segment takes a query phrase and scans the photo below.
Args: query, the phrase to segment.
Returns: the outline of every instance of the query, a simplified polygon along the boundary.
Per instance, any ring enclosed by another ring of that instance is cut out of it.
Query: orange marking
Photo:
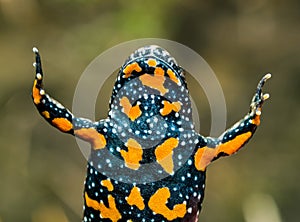
[[[131,77],[130,76],[133,71],[137,71],[138,72],[142,71],[142,68],[138,65],[139,64],[135,62],[133,63],[132,63],[126,66],[123,71],[125,75],[125,78]]]
[[[50,117],[50,113],[48,111],[44,111],[41,113],[45,118],[49,119]]]
[[[137,187],[133,187],[128,197],[126,197],[126,200],[128,204],[132,206],[133,205],[137,206],[139,210],[143,210],[145,207],[144,200],[142,196],[141,197],[140,189]]]
[[[142,111],[140,109],[139,105],[136,105],[132,107],[129,112],[128,116],[131,120],[132,121],[133,121],[139,117],[142,113]]]
[[[163,168],[167,173],[172,174],[173,172],[174,165],[173,162],[173,149],[174,149],[178,146],[179,140],[175,138],[170,138],[165,141],[165,142],[158,146],[157,147],[155,150],[155,154],[157,161]]]
[[[228,155],[231,155],[238,151],[251,136],[253,134],[250,132],[248,132],[237,136],[233,139],[225,143],[219,145],[215,148],[203,147],[198,149],[194,156],[195,166],[197,170],[204,171],[214,158],[218,156],[218,154],[222,153],[222,152]]]
[[[40,90],[36,87],[37,81],[38,80],[34,80],[34,82],[32,90],[32,94],[34,101],[35,104],[39,104],[42,97],[40,94]]]
[[[163,95],[169,91],[164,87],[164,85],[165,77],[158,74],[153,76],[149,74],[145,74],[139,77],[139,78],[143,85],[144,85],[157,90]]]
[[[140,165],[139,162],[140,161],[142,160],[142,156],[143,152],[141,145],[135,140],[130,138],[127,142],[126,147],[127,145],[128,151],[122,150],[120,152],[125,161],[125,165],[129,168],[136,170],[138,169]]]
[[[129,99],[126,97],[122,97],[121,101],[120,99],[120,104],[123,108],[123,112],[132,120],[130,121],[133,121],[139,117],[142,113],[138,104],[132,107],[132,105],[130,103]]]
[[[211,148],[206,146],[198,149],[196,153],[194,158],[195,162],[195,166],[197,170],[199,170],[204,171],[206,167],[210,164],[213,159],[218,156],[218,154],[223,152],[224,153],[228,155],[231,155],[238,151],[251,136],[253,134],[250,132],[248,132],[237,136],[233,139],[225,143],[221,144],[215,148]]]
[[[101,183],[101,185],[107,188],[109,192],[110,191],[113,191],[114,188],[112,183],[111,183],[110,179],[105,179],[107,180],[102,180]]]
[[[220,144],[217,148],[217,154],[221,153],[222,152],[226,153],[226,154],[230,155],[236,152],[243,146],[245,142],[249,140],[252,135],[252,133],[250,132],[248,132],[237,136],[233,139],[223,144]]]
[[[132,107],[128,98],[126,97],[122,97],[120,101],[120,105],[124,108],[123,109],[122,111],[127,115],[129,115],[129,112],[131,108]]]
[[[164,187],[157,190],[156,193],[151,196],[148,203],[149,208],[155,213],[163,216],[168,220],[170,221],[175,219],[179,217],[183,218],[186,213],[186,204],[184,203],[175,205],[172,210],[167,207],[166,204],[167,203],[169,198],[170,198],[170,192],[168,188]]]
[[[259,124],[260,126],[260,115],[256,115],[254,119],[252,119],[252,124],[254,124],[258,126]]]
[[[82,129],[75,130],[75,135],[80,138],[91,143],[94,150],[95,149],[101,149],[105,147],[106,145],[106,141],[105,136],[97,132],[97,130],[93,128],[80,128]]]
[[[214,148],[202,147],[204,148],[199,148],[195,154],[194,159],[194,163],[197,170],[201,171],[205,171],[206,168],[215,156],[216,155],[216,151],[215,148]]]
[[[165,100],[163,102],[164,107],[160,110],[160,113],[164,116],[168,115],[170,113],[174,110],[176,112],[178,112],[181,108],[181,103],[179,102],[175,102],[171,103]]]
[[[112,195],[108,195],[108,201],[109,207],[107,208],[103,202],[102,200],[100,203],[95,200],[91,199],[85,191],[85,198],[86,204],[87,206],[92,208],[95,210],[100,211],[100,217],[103,218],[107,218],[111,220],[112,222],[116,222],[120,219],[122,218],[120,213],[116,207],[116,205],[114,197]]]
[[[55,118],[52,120],[52,124],[58,128],[60,130],[64,132],[68,132],[69,131],[73,128],[73,124],[68,120],[64,118]]]
[[[149,59],[147,62],[150,67],[155,67],[157,65],[156,60],[152,59]]]
[[[173,81],[177,84],[179,84],[179,81],[174,72],[170,69],[169,70],[168,68],[167,73],[172,81]]]
[[[164,76],[164,72],[165,74],[164,70],[160,67],[156,67],[158,68],[155,68],[154,72],[154,76]]]

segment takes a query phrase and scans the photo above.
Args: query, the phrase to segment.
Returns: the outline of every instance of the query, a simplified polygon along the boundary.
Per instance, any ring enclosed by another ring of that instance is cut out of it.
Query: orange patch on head
[[[102,180],[101,183],[101,185],[107,188],[109,192],[110,191],[113,191],[114,188],[112,183],[111,183],[110,179],[105,179],[107,180]]]
[[[205,171],[206,167],[208,166],[215,156],[216,154],[216,150],[215,148],[201,147],[203,148],[199,148],[195,154],[194,159],[194,163],[197,170],[201,171]]]
[[[143,210],[145,207],[144,200],[142,196],[141,197],[140,189],[137,187],[133,187],[129,195],[126,199],[127,203],[132,206],[135,205],[139,210]]]
[[[93,128],[80,128],[82,129],[75,130],[75,135],[80,138],[91,143],[94,150],[95,149],[101,149],[105,147],[106,145],[106,141],[105,136],[97,132],[97,130]]]
[[[149,59],[147,62],[150,67],[155,67],[157,64],[156,60],[154,59]]]
[[[38,80],[34,80],[33,88],[32,89],[32,93],[33,99],[35,104],[39,104],[42,97],[40,94],[40,90],[36,87],[37,81]]]
[[[221,144],[217,147],[217,154],[222,153],[222,152],[226,154],[230,155],[238,151],[244,144],[246,142],[251,138],[252,134],[251,132],[247,132],[237,136],[233,139],[225,143]]]
[[[179,84],[179,81],[174,72],[170,69],[169,70],[168,68],[167,73],[172,81],[176,83],[177,84]]]
[[[128,168],[130,168],[134,170],[136,170],[138,169],[140,165],[139,163],[142,159],[142,157],[143,151],[141,145],[135,140],[130,138],[127,142],[126,147],[127,145],[128,151],[122,150],[120,152],[122,157],[124,158],[125,164]]]
[[[136,105],[132,107],[132,105],[130,103],[129,99],[126,97],[122,97],[121,101],[120,99],[120,104],[123,108],[123,112],[132,120],[130,121],[133,121],[139,117],[142,113],[142,111],[140,109],[139,104]]]
[[[184,203],[180,204],[176,204],[171,210],[166,204],[171,195],[169,189],[166,187],[164,187],[159,189],[150,197],[148,204],[149,207],[154,213],[159,214],[165,217],[169,221],[173,220],[177,218],[183,218],[186,213],[186,204]]]
[[[69,131],[73,128],[73,124],[68,120],[65,118],[55,118],[52,120],[52,124],[58,128],[60,130],[64,132],[68,132]]]
[[[164,87],[165,77],[160,75],[155,75],[153,76],[149,74],[145,74],[139,77],[139,78],[143,85],[144,85],[157,90],[163,95],[169,91]]]
[[[137,64],[139,63],[136,62],[132,63],[126,66],[123,71],[125,75],[125,78],[131,77],[130,76],[133,71],[137,71],[138,72],[142,71],[142,68]]]
[[[132,107],[129,112],[128,116],[131,120],[132,121],[133,121],[139,117],[142,113],[142,111],[140,109],[139,105],[136,105]]]
[[[156,67],[158,68],[155,68],[154,72],[154,76],[164,76],[164,72],[165,74],[164,70],[160,67]]]
[[[123,108],[122,112],[123,111],[126,115],[129,115],[129,112],[131,108],[132,107],[128,98],[124,96],[124,97],[121,98],[120,103],[120,104]]]
[[[100,212],[100,217],[109,219],[113,222],[116,222],[122,218],[122,217],[116,206],[115,198],[111,195],[108,195],[108,203],[109,207],[106,207],[104,203],[101,201],[100,203],[95,200],[91,199],[85,191],[85,201],[87,206],[92,208],[95,210]]]
[[[165,142],[158,146],[157,147],[155,150],[155,154],[157,161],[163,168],[167,173],[172,174],[173,172],[174,165],[173,160],[173,149],[174,149],[178,146],[179,140],[175,138],[170,138],[165,141]]]
[[[181,107],[181,103],[180,102],[176,102],[170,103],[170,102],[165,100],[164,102],[163,100],[163,103],[164,107],[160,110],[160,113],[164,116],[168,115],[170,113],[174,110],[176,112],[180,111]]]
[[[173,110],[176,112],[180,111],[181,107],[181,103],[179,102],[175,102],[171,103],[173,104]]]
[[[41,113],[45,118],[49,119],[50,117],[50,113],[48,111],[44,111]]]

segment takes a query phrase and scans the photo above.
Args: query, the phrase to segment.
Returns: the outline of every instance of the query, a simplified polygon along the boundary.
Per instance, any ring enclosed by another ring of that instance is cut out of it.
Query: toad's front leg
[[[49,123],[56,128],[65,133],[71,134],[91,143],[92,147],[95,149],[104,148],[106,144],[105,136],[98,132],[99,128],[98,124],[87,119],[75,117],[69,110],[46,93],[43,87],[43,72],[42,68],[41,59],[38,49],[34,47],[33,51],[35,54],[35,61],[34,65],[36,69],[35,79],[32,90],[32,95],[33,101],[39,112],[45,119]]]
[[[266,81],[271,78],[271,74],[267,74],[259,81],[257,88],[250,105],[250,110],[246,116],[235,124],[230,128],[223,133],[220,137],[216,138],[207,138],[207,145],[203,147],[199,148],[195,154],[195,165],[198,170],[204,171],[210,162],[217,159],[222,156],[226,156],[234,154],[248,142],[255,132],[257,128],[260,124],[260,119],[262,111],[262,106],[265,101],[269,98],[269,94],[263,94],[262,89]]]

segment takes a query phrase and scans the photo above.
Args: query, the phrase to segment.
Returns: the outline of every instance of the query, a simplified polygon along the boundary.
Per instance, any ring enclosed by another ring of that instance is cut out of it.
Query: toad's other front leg
[[[262,111],[262,106],[265,100],[269,99],[269,94],[263,94],[262,88],[267,80],[271,78],[271,74],[266,74],[259,82],[254,96],[251,103],[249,113],[242,119],[235,124],[230,128],[223,133],[220,137],[216,138],[207,138],[207,146],[199,148],[195,154],[195,165],[198,170],[204,171],[210,162],[217,159],[222,156],[232,155],[245,145],[253,135],[255,131],[260,124],[260,119]]]
[[[73,115],[68,109],[58,102],[45,92],[43,88],[43,72],[42,68],[41,59],[38,49],[34,47],[33,51],[35,54],[35,61],[34,65],[36,69],[36,73],[34,82],[32,90],[32,95],[33,101],[39,112],[46,120],[49,123],[56,128],[65,133],[71,134],[91,143],[93,148],[104,148],[106,144],[106,141],[104,136],[98,132],[98,124],[84,118],[78,118]]]

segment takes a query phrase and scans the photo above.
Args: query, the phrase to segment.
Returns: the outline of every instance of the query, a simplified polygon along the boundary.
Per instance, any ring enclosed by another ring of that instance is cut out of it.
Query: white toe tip
[[[272,74],[270,73],[267,74],[263,77],[266,79],[270,79],[272,76]]]
[[[34,46],[32,50],[34,53],[38,53],[40,51],[35,47]]]
[[[271,95],[267,93],[263,95],[263,100],[267,100],[270,96]]]

